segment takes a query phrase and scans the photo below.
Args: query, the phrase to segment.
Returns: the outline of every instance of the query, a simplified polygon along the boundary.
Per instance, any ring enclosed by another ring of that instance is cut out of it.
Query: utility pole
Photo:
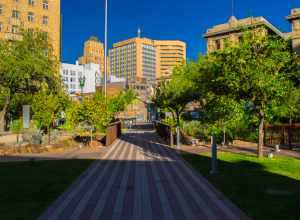
[[[105,34],[105,39],[104,46],[105,48],[104,57],[105,55],[104,60],[104,89],[105,97],[107,97],[107,40],[108,36],[107,38],[108,32],[107,34],[108,30],[108,0],[105,0],[105,32],[104,30]]]

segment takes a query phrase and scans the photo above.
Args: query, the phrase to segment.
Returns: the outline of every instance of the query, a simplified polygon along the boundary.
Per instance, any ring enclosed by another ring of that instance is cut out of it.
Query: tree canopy
[[[39,91],[43,89],[48,89],[54,92],[60,90],[61,84],[58,71],[59,71],[57,59],[53,55],[52,48],[47,38],[44,33],[37,31],[23,31],[22,36],[20,40],[12,41],[0,40],[0,85],[4,99],[2,95],[2,100],[0,116],[0,130],[3,130],[5,123],[5,116],[14,98],[21,95],[32,96]]]

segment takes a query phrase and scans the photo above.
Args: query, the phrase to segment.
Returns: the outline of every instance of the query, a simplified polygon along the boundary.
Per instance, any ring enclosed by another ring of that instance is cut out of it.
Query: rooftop
[[[269,22],[263,17],[262,16],[258,17],[250,17],[238,20],[235,16],[231,16],[228,22],[229,23],[226,23],[214,26],[212,28],[208,29],[206,33],[204,35],[206,38],[218,35],[221,35],[226,33],[238,31],[244,28],[246,28],[258,26],[265,26],[267,27],[277,34],[283,38],[285,38],[285,34],[282,33],[282,32]]]

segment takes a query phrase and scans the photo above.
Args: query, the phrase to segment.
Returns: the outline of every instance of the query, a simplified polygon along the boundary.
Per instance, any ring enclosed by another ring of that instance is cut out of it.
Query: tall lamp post
[[[108,32],[108,0],[105,0],[105,32],[104,30],[105,36],[105,40],[104,45],[105,49],[104,54],[105,58],[104,56],[104,88],[105,98],[107,95],[107,40],[108,36],[107,38]]]
[[[81,96],[80,100],[82,103],[83,99],[83,89],[85,85],[86,77],[84,76],[82,77],[81,75],[79,78],[79,85],[81,89]]]

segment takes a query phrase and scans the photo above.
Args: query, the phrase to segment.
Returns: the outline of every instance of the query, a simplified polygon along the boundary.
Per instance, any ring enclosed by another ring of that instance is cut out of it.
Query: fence
[[[121,136],[122,130],[122,125],[121,121],[117,121],[117,122],[110,124],[107,128],[106,133],[106,137],[105,144],[106,146],[110,146],[115,140]]]
[[[277,125],[269,125],[265,127],[265,144],[270,145],[277,145],[293,147],[299,147],[300,145],[300,124],[281,124]]]

